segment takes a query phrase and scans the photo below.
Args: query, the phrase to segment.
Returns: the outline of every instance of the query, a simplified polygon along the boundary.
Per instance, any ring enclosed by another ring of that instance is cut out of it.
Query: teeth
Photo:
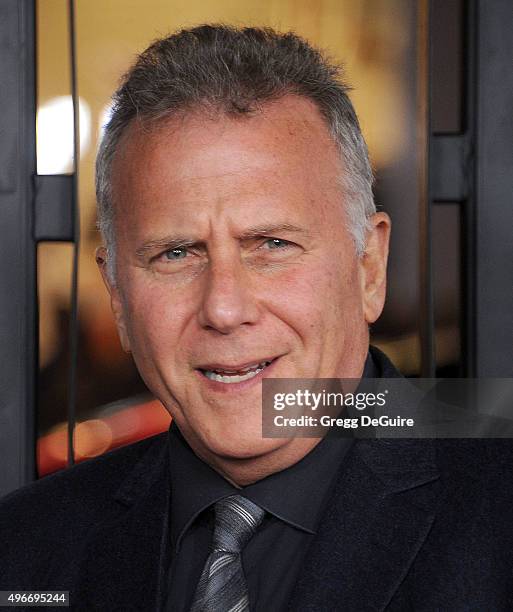
[[[256,365],[254,365],[239,371],[244,373],[239,375],[235,373],[237,371],[224,371],[225,375],[219,373],[219,370],[215,371],[205,370],[203,372],[205,376],[211,380],[228,384],[241,382],[252,378],[269,365],[270,361],[266,361]]]

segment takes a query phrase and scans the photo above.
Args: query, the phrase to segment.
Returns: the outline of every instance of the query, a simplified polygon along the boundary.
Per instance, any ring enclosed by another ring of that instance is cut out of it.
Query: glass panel
[[[456,376],[463,376],[461,360],[461,234],[460,205],[455,203],[448,204],[438,203],[432,207],[432,253],[434,312],[435,328],[436,367],[436,375],[441,377]]]
[[[37,6],[37,122],[37,170],[39,174],[49,174],[70,173],[72,169],[73,129],[72,119],[69,42],[67,24],[67,0],[53,0],[49,2],[38,1]]]
[[[463,21],[464,13],[463,0],[435,0],[430,3],[432,26],[431,30],[432,38],[431,42],[432,82],[431,111],[431,126],[433,132],[458,133],[463,130],[462,106],[464,41],[463,36]]]
[[[40,434],[47,432],[56,424],[66,420],[68,353],[69,336],[68,331],[70,300],[72,245],[61,243],[39,243],[38,249],[39,339],[39,365],[38,430]]]
[[[67,441],[64,426],[66,419],[68,391],[69,337],[68,329],[69,321],[72,251],[72,245],[58,242],[39,243],[37,251],[39,318],[39,367],[37,405],[37,431],[39,436],[37,454],[39,475],[44,475],[47,453],[41,453],[41,440],[58,427],[62,430],[59,447],[52,450],[60,457],[60,465],[64,465],[67,457]],[[36,7],[37,23],[37,170],[39,174],[51,174],[70,173],[72,169],[73,132],[71,98],[69,44],[67,26],[67,0],[53,0],[49,2],[38,2]]]

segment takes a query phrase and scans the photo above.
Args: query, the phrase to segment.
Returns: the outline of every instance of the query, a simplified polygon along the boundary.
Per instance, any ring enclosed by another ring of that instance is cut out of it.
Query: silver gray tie
[[[246,580],[243,571],[241,560],[241,552],[262,521],[265,511],[246,498],[238,495],[234,495],[223,499],[215,504],[215,526],[210,555],[207,559],[196,590],[191,612],[249,612],[249,600]]]

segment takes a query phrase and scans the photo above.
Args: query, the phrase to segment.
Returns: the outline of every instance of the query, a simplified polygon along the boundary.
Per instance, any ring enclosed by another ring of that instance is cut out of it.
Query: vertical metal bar
[[[80,215],[78,203],[78,193],[80,142],[79,103],[77,84],[76,39],[76,23],[75,4],[74,0],[69,0],[69,30],[71,61],[71,84],[73,111],[74,137],[73,150],[74,154],[73,158],[74,170],[72,181],[72,201],[74,225],[73,229],[74,241],[72,271],[72,278],[69,333],[70,353],[68,395],[68,466],[73,465],[75,461],[74,452],[74,433],[76,417],[76,409],[78,342],[78,285],[80,234]]]
[[[467,143],[467,156],[466,165],[468,190],[462,209],[462,295],[462,349],[463,372],[466,377],[476,377],[476,249],[476,214],[475,171],[475,95],[477,84],[476,48],[478,32],[478,24],[476,18],[476,0],[467,0],[464,5],[464,87],[462,108],[463,112],[463,129]]]
[[[476,306],[475,315],[476,337],[476,375],[482,377],[513,377],[513,143],[513,6],[510,0],[478,0],[476,4],[477,48],[476,110],[475,114],[476,148],[475,170],[476,182],[475,238],[476,246]]]
[[[35,58],[35,9],[33,0],[3,0],[0,4],[0,81],[3,85],[0,100],[0,222],[2,237],[0,245],[0,375],[0,494],[5,494],[35,478],[35,387],[37,367],[36,247],[32,233],[34,221],[32,176],[36,173],[35,124],[36,111]]]
[[[418,179],[419,207],[419,293],[420,299],[419,318],[419,331],[421,350],[421,364],[420,373],[422,377],[433,377],[435,372],[434,321],[431,257],[431,202],[428,171],[430,134],[430,120],[429,116],[430,96],[430,39],[429,0],[418,0],[417,37],[418,60],[417,95],[418,110],[417,121]]]

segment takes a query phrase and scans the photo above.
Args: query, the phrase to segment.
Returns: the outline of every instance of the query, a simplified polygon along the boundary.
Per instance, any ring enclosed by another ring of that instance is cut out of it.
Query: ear
[[[377,320],[381,313],[384,305],[386,293],[386,273],[391,225],[391,220],[385,212],[378,212],[371,216],[369,220],[371,227],[367,234],[365,251],[360,260],[361,283],[363,310],[366,322],[370,324]]]
[[[130,352],[130,343],[125,320],[123,305],[119,290],[114,280],[109,274],[107,265],[108,259],[108,254],[106,248],[102,246],[96,249],[95,258],[104,283],[110,295],[111,301],[111,306],[122,347],[125,352]]]

